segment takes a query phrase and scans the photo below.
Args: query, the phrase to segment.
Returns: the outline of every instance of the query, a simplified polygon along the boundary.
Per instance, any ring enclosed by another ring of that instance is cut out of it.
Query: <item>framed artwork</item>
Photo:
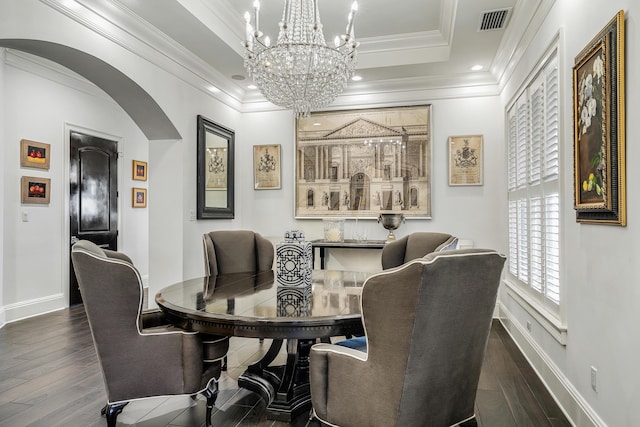
[[[380,213],[401,213],[406,217],[431,218],[431,105],[412,106],[311,113],[309,117],[298,117],[296,124],[295,195],[295,218],[323,218],[327,217],[358,218],[377,218]]]
[[[147,204],[147,189],[132,187],[132,207],[137,208],[146,208]]]
[[[21,176],[21,202],[24,204],[50,204],[50,195],[51,187],[49,178],[44,178],[25,176]]]
[[[21,141],[21,146],[20,163],[21,167],[28,167],[48,170],[50,167],[50,144],[49,144],[23,139]]]
[[[620,11],[607,25],[576,57],[573,69],[574,139],[574,205],[577,222],[584,222],[626,225],[625,141],[624,36],[624,12]]]
[[[254,182],[254,189],[281,189],[281,145],[254,145],[253,150]]]
[[[140,161],[136,160],[132,160],[132,179],[134,180],[147,181],[147,162]]]
[[[455,136],[449,137],[448,144],[448,154],[449,186],[466,186],[483,185],[483,135],[467,135],[465,136]]]

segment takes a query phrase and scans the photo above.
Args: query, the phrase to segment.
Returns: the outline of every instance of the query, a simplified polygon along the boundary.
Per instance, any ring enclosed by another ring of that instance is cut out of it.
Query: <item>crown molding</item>
[[[539,30],[556,0],[518,0],[513,9],[513,15],[498,48],[496,57],[491,68],[491,72],[499,83],[500,88],[503,89],[514,72],[516,66],[523,56]]]
[[[141,19],[120,2],[113,0],[108,3],[98,0],[75,0],[81,7],[69,8],[64,2],[56,0],[39,0],[44,4],[54,9],[90,30],[118,45],[126,50],[164,70],[197,89],[237,110],[241,109],[241,104],[244,93],[234,85],[229,83],[221,73],[209,65],[148,23]],[[208,90],[212,85],[221,90],[215,93]]]

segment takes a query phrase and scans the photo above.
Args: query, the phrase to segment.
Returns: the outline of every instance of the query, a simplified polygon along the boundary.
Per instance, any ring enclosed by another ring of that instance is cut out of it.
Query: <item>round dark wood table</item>
[[[301,413],[310,409],[309,379],[308,368],[310,347],[319,340],[327,341],[330,337],[359,335],[363,333],[360,309],[361,288],[370,273],[327,270],[312,270],[312,285],[299,287],[280,286],[273,271],[257,273],[239,273],[191,279],[168,286],[156,294],[155,300],[170,322],[183,329],[207,334],[272,339],[272,345],[262,359],[250,366],[237,380],[240,386],[260,394],[267,403],[267,416],[272,419],[290,421]],[[286,340],[287,360],[284,366],[271,366]]]

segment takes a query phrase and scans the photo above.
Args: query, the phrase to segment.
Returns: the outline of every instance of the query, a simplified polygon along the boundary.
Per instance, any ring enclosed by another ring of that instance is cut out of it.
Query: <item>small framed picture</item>
[[[449,186],[464,186],[483,185],[483,135],[467,135],[465,136],[453,136],[448,139],[449,149]]]
[[[21,167],[28,167],[48,170],[50,167],[50,144],[49,144],[23,139],[21,141],[21,146],[20,163]]]
[[[132,207],[137,208],[146,208],[147,204],[147,189],[141,188],[137,188],[133,187],[132,190]]]
[[[147,162],[140,161],[136,160],[132,160],[132,180],[147,181]]]
[[[255,145],[253,154],[254,172],[254,189],[281,189],[281,145]]]
[[[41,178],[37,177],[23,176],[21,179],[21,202],[25,204],[50,204],[50,193],[51,187],[49,178]]]

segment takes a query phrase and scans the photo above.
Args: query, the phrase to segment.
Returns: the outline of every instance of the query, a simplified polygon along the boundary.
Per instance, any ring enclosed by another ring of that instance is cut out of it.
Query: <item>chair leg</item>
[[[477,421],[478,420],[474,417],[472,418],[459,424],[460,427],[476,427],[478,426]]]
[[[206,389],[202,393],[206,399],[206,418],[205,423],[206,427],[212,427],[211,421],[212,411],[216,399],[218,394],[218,384],[216,379],[210,381]]]
[[[116,427],[117,416],[121,413],[123,409],[129,402],[118,402],[120,403],[108,404],[102,409],[101,413],[106,414],[107,424],[108,427]]]

